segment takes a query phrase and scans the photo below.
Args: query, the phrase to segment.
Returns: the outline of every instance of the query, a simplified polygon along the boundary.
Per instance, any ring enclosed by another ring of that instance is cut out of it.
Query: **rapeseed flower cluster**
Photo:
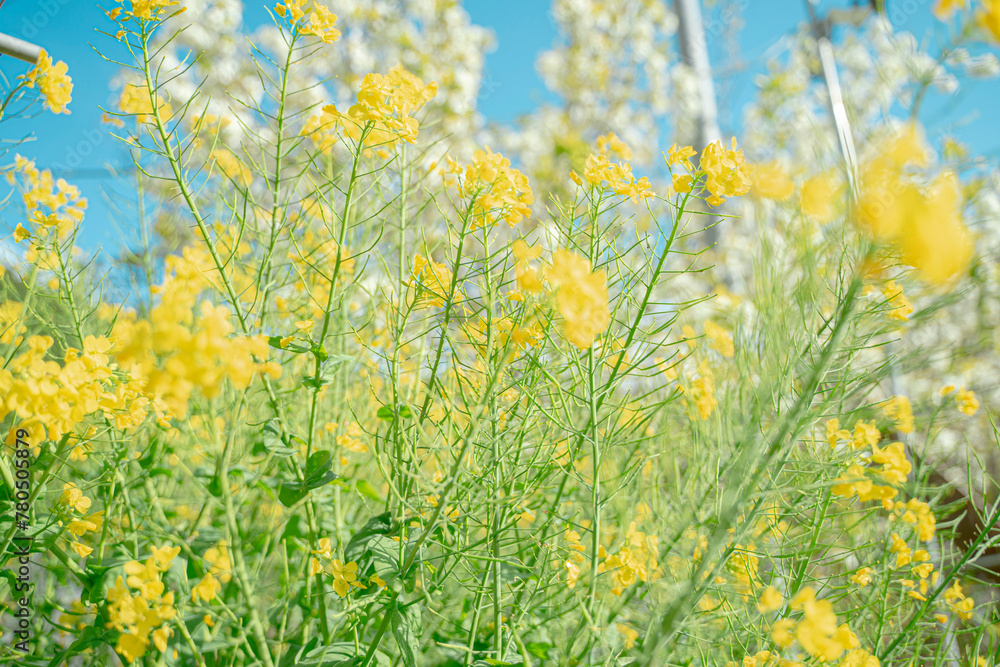
[[[245,187],[249,187],[252,181],[252,173],[250,167],[240,161],[238,157],[226,148],[216,148],[210,153],[210,158],[224,175],[239,186]]]
[[[50,170],[39,170],[32,161],[17,154],[13,168],[6,173],[7,182],[19,185],[28,221],[32,224],[32,228],[28,229],[19,224],[14,234],[16,242],[34,236],[39,242],[61,240],[67,238],[83,219],[87,208],[87,199],[81,196],[80,189],[61,178],[54,179]],[[53,268],[51,260],[49,268]]]
[[[761,197],[780,202],[790,200],[795,191],[795,185],[784,165],[777,161],[755,164],[752,172],[753,186],[755,193]]]
[[[708,144],[702,152],[698,168],[705,174],[705,187],[711,194],[706,200],[710,206],[719,206],[724,202],[726,197],[734,197],[746,194],[750,189],[753,170],[745,159],[742,149],[737,149],[737,141],[733,136],[730,147],[725,146],[721,140]]]
[[[718,404],[716,396],[716,386],[714,376],[707,364],[702,364],[699,368],[698,375],[687,384],[679,387],[689,406],[694,408],[693,414],[701,421],[705,421],[710,418]]]
[[[934,514],[927,503],[918,499],[912,498],[905,502],[899,501],[893,502],[889,508],[893,513],[891,518],[913,526],[920,541],[929,542],[934,538],[936,527],[936,519]]]
[[[512,228],[531,214],[531,205],[535,199],[526,176],[520,171],[512,167],[510,160],[486,147],[474,152],[471,161],[464,167],[447,155],[446,179],[462,199],[470,199],[469,217],[471,231],[494,226],[501,218]]]
[[[141,383],[143,394],[148,397],[161,419],[166,415],[177,418],[185,418],[193,392],[198,389],[207,399],[219,395],[225,380],[237,389],[246,388],[257,374],[264,373],[275,379],[281,375],[280,364],[266,361],[270,350],[267,337],[235,335],[230,308],[203,300],[198,305],[198,296],[207,284],[205,276],[198,267],[200,261],[196,253],[181,257],[173,256],[166,263],[167,279],[157,288],[161,299],[151,310],[148,318],[138,318],[134,312],[122,312],[115,321],[111,335],[121,343],[115,354],[119,364]]]
[[[888,317],[895,320],[903,322],[909,321],[909,317],[914,311],[912,304],[906,296],[902,288],[894,280],[888,280],[883,287],[882,293],[888,304]]]
[[[963,620],[967,621],[972,619],[975,603],[973,599],[965,594],[960,583],[956,580],[943,594],[945,606],[951,611],[955,613]]]
[[[134,427],[144,421],[150,401],[141,392],[142,386],[133,376],[123,374],[111,360],[112,343],[108,338],[88,336],[84,341],[82,350],[66,348],[61,364],[50,357],[49,352],[55,341],[49,336],[30,336],[26,342],[26,349],[11,359],[6,368],[0,369],[0,390],[5,398],[0,403],[0,420],[11,414],[17,415],[19,427],[26,429],[39,439],[57,441],[87,422],[89,416],[99,414],[120,429]]]
[[[517,289],[507,297],[519,301],[523,301],[526,295],[533,295],[541,293],[544,288],[543,277],[540,268],[532,263],[539,259],[542,253],[542,248],[535,246],[531,246],[520,237],[512,243],[511,248],[515,258],[515,277]]]
[[[329,155],[339,139],[336,130],[336,115],[330,112],[323,111],[319,113],[310,115],[300,130],[300,135],[308,138],[314,149],[325,155]]]
[[[881,406],[882,411],[885,416],[895,422],[896,429],[901,433],[908,434],[914,432],[914,417],[910,400],[905,396],[893,396]]]
[[[203,601],[204,602],[210,602],[216,598],[222,590],[222,585],[210,571],[203,576],[201,580],[192,588],[191,598],[193,602]]]
[[[860,464],[854,464],[849,467],[846,475],[838,479],[832,490],[835,495],[846,498],[858,497],[862,501],[881,500],[885,506],[899,493],[896,487],[905,483],[912,466],[906,457],[903,442],[894,442],[881,449],[875,443],[868,459],[871,463],[882,465],[879,469],[864,466]],[[877,484],[877,480],[887,484]]]
[[[309,573],[313,576],[324,572],[330,576],[334,591],[341,597],[346,597],[352,589],[365,589],[366,587],[358,578],[359,567],[357,562],[352,561],[345,563],[334,557],[332,544],[330,538],[321,538],[318,542],[318,549],[312,550],[313,556],[310,561]],[[376,574],[372,579],[381,581]]]
[[[628,527],[624,540],[615,553],[609,554],[601,547],[597,557],[601,559],[597,569],[597,573],[610,573],[612,595],[621,596],[625,589],[639,582],[648,582],[662,575],[658,562],[658,536],[648,535],[636,529],[636,524],[633,520]]]
[[[81,559],[90,555],[93,549],[79,540],[89,532],[97,532],[103,526],[103,511],[87,515],[88,511],[91,507],[92,501],[73,482],[68,482],[63,485],[63,490],[57,502],[69,512],[71,517],[65,528],[71,536],[70,547]]]
[[[173,591],[167,591],[161,574],[169,570],[181,547],[170,547],[165,545],[159,548],[151,547],[152,555],[145,562],[129,561],[124,567],[126,577],[117,576],[114,586],[107,591],[107,627],[120,632],[115,649],[129,663],[141,658],[152,643],[160,652],[165,652],[173,630],[165,624],[177,616]]]
[[[37,65],[24,76],[26,88],[34,88],[37,84],[45,106],[55,114],[69,114],[68,106],[71,101],[73,86],[72,80],[68,73],[68,65],[62,61],[54,62],[45,49],[41,49]]]
[[[332,44],[340,39],[342,33],[334,27],[338,17],[331,12],[327,6],[318,2],[311,2],[307,0],[287,0],[277,4],[274,9],[279,16],[287,19],[292,27],[303,34],[317,36],[323,43]]]
[[[604,155],[614,155],[624,160],[628,160],[632,158],[632,152],[626,142],[613,132],[598,136],[596,142],[599,154]]]
[[[964,388],[955,389],[954,385],[947,385],[940,390],[940,395],[945,396],[954,395],[955,402],[959,412],[968,416],[974,416],[980,407],[979,401],[974,391]]]
[[[726,562],[727,570],[733,578],[736,591],[746,599],[750,596],[753,591],[760,586],[759,571],[760,558],[755,551],[755,545],[751,543],[747,545],[736,544],[730,557]]]
[[[990,39],[996,43],[1000,43],[1000,2],[997,0],[982,0],[980,5],[975,12],[975,23]],[[946,7],[942,9],[941,13],[950,15],[955,4],[955,0],[946,1],[938,4]]]
[[[159,20],[161,14],[166,8],[179,5],[179,0],[128,0],[128,7],[124,9],[124,13],[128,16],[145,21],[154,21]],[[115,19],[124,8],[117,8],[112,11],[111,18]],[[126,0],[116,0],[121,4],[125,4]]]
[[[367,74],[362,80],[356,103],[349,108],[346,114],[340,113],[334,104],[324,105],[320,119],[320,128],[336,121],[353,141],[360,142],[364,136],[363,146],[387,148],[404,141],[411,143],[415,142],[419,131],[419,120],[413,115],[437,94],[437,82],[426,84],[421,79],[397,65],[385,75],[374,73]]]
[[[22,340],[22,336],[27,330],[23,320],[24,304],[15,301],[9,300],[0,304],[0,343],[18,345]]]
[[[635,204],[641,202],[653,196],[649,179],[645,176],[638,179],[633,175],[631,165],[626,162],[612,163],[606,155],[602,154],[597,155],[592,154],[587,158],[584,174],[584,179],[590,187],[607,187],[617,196],[630,198]],[[571,178],[581,186],[583,182],[576,173],[571,173]],[[607,142],[609,146],[614,146],[618,152],[623,152],[621,147]]]
[[[128,83],[124,87],[119,100],[119,108],[123,114],[135,116],[137,123],[141,125],[155,122],[153,103],[150,97],[148,86]],[[168,121],[174,113],[171,104],[163,99],[157,91],[156,96],[156,113],[162,122]]]
[[[601,270],[593,271],[590,262],[585,258],[567,249],[557,249],[553,255],[551,265],[545,270],[545,277],[555,295],[556,308],[563,319],[563,332],[569,342],[581,349],[589,349],[597,336],[605,330],[610,322],[605,272]]]
[[[561,564],[566,571],[565,576],[566,585],[570,589],[574,589],[581,575],[581,570],[580,565],[586,562],[586,548],[582,543],[581,535],[576,530],[567,530],[563,538],[570,553],[570,557]]]
[[[823,662],[829,662],[837,659],[847,651],[859,649],[860,645],[859,640],[846,623],[838,625],[838,619],[829,600],[817,599],[813,587],[805,587],[787,602],[791,610],[801,611],[802,615],[797,621],[787,618],[777,621],[772,627],[772,638],[779,647],[786,648],[791,645],[793,639],[811,656]]]
[[[742,149],[737,149],[737,139],[733,137],[730,146],[726,146],[720,139],[706,146],[701,153],[699,164],[696,170],[690,159],[698,154],[691,146],[678,147],[675,143],[667,152],[666,162],[673,175],[671,188],[675,194],[691,193],[698,185],[709,193],[705,200],[710,206],[717,207],[724,203],[726,197],[734,197],[746,194],[751,189],[753,169],[747,162]],[[782,183],[771,186],[770,181],[775,178],[773,167],[762,176],[760,182],[767,192],[787,187]],[[679,168],[678,172],[674,173],[675,166]]]
[[[464,299],[461,291],[456,287],[452,293],[453,273],[446,265],[428,260],[419,254],[415,254],[410,278],[413,285],[418,287],[417,302],[422,307],[443,307],[450,296],[452,302],[458,303]]]
[[[227,542],[223,540],[206,550],[203,555],[203,560],[208,566],[208,574],[218,579],[221,584],[225,584],[232,580],[232,558]]]
[[[329,660],[412,666],[464,662],[879,666],[931,652],[934,624],[989,616],[958,583],[963,561],[952,516],[928,474],[939,457],[910,454],[953,437],[961,415],[975,415],[992,398],[936,381],[883,391],[896,377],[894,345],[921,345],[925,323],[962,296],[913,288],[886,245],[934,282],[956,265],[953,243],[931,239],[959,224],[991,186],[970,181],[967,151],[945,143],[958,177],[923,173],[931,165],[916,139],[898,140],[861,167],[859,202],[845,201],[844,161],[817,140],[815,164],[804,159],[796,140],[803,122],[776,137],[755,136],[787,116],[780,99],[748,125],[747,157],[734,139],[697,150],[676,144],[665,153],[669,176],[637,173],[657,147],[643,137],[652,127],[629,109],[633,80],[616,76],[608,46],[635,32],[622,0],[596,4],[556,0],[555,13],[571,46],[559,53],[567,65],[586,63],[598,105],[566,89],[575,108],[541,113],[529,134],[519,130],[494,136],[502,155],[475,139],[476,64],[438,61],[455,53],[476,51],[477,38],[458,4],[361,2],[342,10],[348,30],[323,3],[280,0],[251,61],[204,41],[220,18],[236,20],[219,3],[189,3],[186,14],[204,30],[170,32],[154,25],[182,8],[170,0],[125,3],[111,14],[136,59],[135,83],[124,86],[117,116],[134,115],[140,128],[124,139],[139,169],[135,175],[143,215],[143,247],[129,252],[128,281],[102,280],[67,241],[77,233],[85,205],[80,192],[20,157],[8,176],[21,189],[27,212],[14,238],[31,241],[23,266],[0,274],[0,420],[18,457],[0,456],[0,493],[16,494],[25,453],[34,467],[35,515],[48,515],[42,536],[53,611],[90,643],[42,639],[28,660],[115,650],[124,663],[254,663],[264,667]],[[748,223],[725,215],[717,245],[699,241],[697,216],[753,191]],[[813,87],[810,51],[798,47],[787,75],[778,65],[762,97]],[[672,15],[661,0],[638,3],[657,32],[670,27]],[[843,212],[884,243],[875,252],[864,235],[830,222]],[[860,136],[870,136],[866,100],[850,99]],[[315,102],[357,93],[346,114]],[[946,373],[978,389],[983,383],[954,362]],[[191,87],[186,53],[205,53],[192,69],[207,78]],[[149,536],[170,536],[170,543],[137,558]],[[645,82],[674,66],[650,57]],[[674,95],[676,116],[683,121],[689,94]],[[960,420],[970,434],[988,420]],[[845,91],[869,75],[851,71]]]
[[[836,203],[842,199],[842,187],[832,173],[824,172],[806,179],[801,186],[798,201],[800,209],[806,217],[819,223],[826,223],[833,219],[837,210]]]
[[[929,151],[918,128],[912,124],[878,145],[876,154],[863,165],[860,174],[861,189],[858,204],[857,220],[861,228],[877,239],[898,249],[903,260],[916,268],[927,281],[938,285],[951,283],[967,266],[973,247],[961,218],[962,194],[956,175],[946,171],[933,178],[929,184],[923,186],[909,174],[909,170],[929,166]]]

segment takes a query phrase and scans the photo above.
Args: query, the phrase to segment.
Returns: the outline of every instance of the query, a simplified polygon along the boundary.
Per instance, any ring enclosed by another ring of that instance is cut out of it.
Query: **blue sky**
[[[33,118],[5,120],[0,138],[11,139],[33,134],[35,139],[16,150],[80,187],[91,203],[80,241],[84,247],[113,249],[135,232],[117,227],[115,203],[128,197],[107,169],[129,167],[127,154],[101,123],[100,105],[107,105],[113,94],[108,84],[119,68],[101,58],[91,45],[112,54],[117,42],[97,31],[113,26],[93,0],[5,0],[0,7],[0,31],[38,44],[69,64],[75,85],[70,116],[40,113]],[[465,5],[474,22],[495,32],[497,47],[487,58],[486,81],[491,84],[480,98],[480,111],[492,122],[509,123],[534,109],[540,102],[553,100],[535,71],[535,60],[557,37],[547,0],[466,0]],[[742,6],[745,25],[738,42],[739,66],[719,74],[720,109],[723,132],[739,135],[743,107],[753,98],[753,77],[765,69],[772,45],[806,19],[804,0],[734,0]],[[949,119],[960,118],[964,125],[948,128],[959,138],[975,146],[978,152],[996,156],[1000,147],[1000,125],[993,120],[1000,97],[1000,81],[966,81],[961,97],[950,99],[932,96],[922,118],[933,130],[947,112]],[[891,16],[897,29],[908,30],[922,40],[943,36],[944,27],[931,18],[931,0],[916,0],[905,4],[913,12],[899,11]],[[715,68],[724,67],[731,51],[723,42],[724,36],[708,37]],[[246,0],[245,23],[251,27],[269,19],[262,4]],[[28,66],[8,57],[1,57],[0,70],[9,80],[25,71]],[[10,205],[0,213],[0,235],[14,228],[16,209]],[[820,11],[848,4],[847,0],[821,0]],[[113,0],[104,0],[103,5],[114,6]]]

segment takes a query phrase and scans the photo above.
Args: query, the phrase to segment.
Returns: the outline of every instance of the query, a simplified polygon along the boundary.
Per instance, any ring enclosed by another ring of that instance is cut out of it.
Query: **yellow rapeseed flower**
[[[972,253],[972,244],[961,217],[962,194],[957,177],[952,172],[942,172],[926,189],[908,176],[907,170],[914,167],[927,167],[929,150],[918,127],[912,123],[902,131],[879,145],[877,154],[861,167],[860,174],[861,185],[858,206],[858,225],[875,238],[898,248],[904,261],[916,268],[927,281],[941,285],[949,284],[965,270]]]
[[[413,115],[437,94],[437,82],[426,84],[418,77],[397,65],[386,74],[370,73],[364,77],[356,97],[356,104],[352,105],[346,114],[340,113],[332,103],[322,108],[326,122],[335,121],[343,126],[346,133],[356,142],[365,136],[364,147],[391,147],[402,141],[414,143],[418,134],[419,122]]]
[[[214,600],[217,594],[221,592],[221,585],[217,579],[209,572],[192,588],[192,601],[197,602],[200,600],[207,602]]]
[[[595,337],[605,330],[610,322],[605,271],[592,271],[590,262],[579,254],[565,249],[557,249],[553,256],[552,262],[545,275],[555,294],[557,308],[564,321],[563,331],[567,339],[578,348],[587,349],[593,345]]]
[[[712,194],[707,200],[710,205],[717,206],[724,202],[726,197],[734,197],[746,194],[751,186],[752,169],[745,159],[742,149],[737,149],[737,140],[733,136],[730,148],[719,140],[707,145],[702,152],[699,167],[706,175],[705,188]]]
[[[1000,43],[1000,0],[982,0],[981,5],[975,15],[975,23],[995,42]],[[953,3],[960,0],[951,0]]]
[[[755,164],[753,170],[753,189],[758,196],[780,202],[789,200],[795,192],[795,186],[786,169],[778,160],[766,163]]]
[[[333,587],[336,593],[341,597],[345,597],[348,593],[351,587],[366,588],[357,578],[358,566],[356,562],[352,561],[345,564],[338,559],[333,559],[327,569],[328,573],[333,577]]]
[[[769,586],[759,594],[757,601],[757,609],[762,613],[769,613],[777,610],[784,604],[784,598],[774,586]]]
[[[960,412],[966,415],[971,416],[977,412],[980,404],[974,392],[963,388],[955,392],[955,398]]]
[[[809,218],[820,223],[830,222],[836,214],[836,205],[841,195],[842,191],[834,177],[831,173],[822,173],[809,178],[802,184],[799,201],[802,212]]]
[[[447,181],[464,198],[468,197],[472,199],[470,212],[470,230],[493,226],[502,218],[511,228],[531,215],[531,205],[534,201],[534,195],[526,175],[511,166],[510,160],[486,147],[474,152],[471,162],[464,167],[447,155]]]
[[[45,104],[52,112],[57,114],[62,113],[69,114],[68,108],[73,88],[72,78],[67,75],[68,67],[65,62],[59,61],[54,64],[48,53],[42,48],[36,66],[25,75],[27,87],[33,87],[37,84]]]
[[[178,5],[178,0],[130,0],[130,9],[126,10],[126,13],[139,19],[148,20],[153,20],[158,19],[161,11],[167,7]],[[123,4],[124,0],[117,0],[119,2]]]

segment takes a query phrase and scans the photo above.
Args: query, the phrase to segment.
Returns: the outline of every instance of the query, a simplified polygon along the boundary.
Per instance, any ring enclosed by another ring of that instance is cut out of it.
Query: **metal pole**
[[[807,6],[810,16],[820,58],[821,67],[830,102],[830,108],[843,158],[845,162],[850,192],[856,204],[859,194],[857,156],[849,121],[843,98],[832,44],[829,39],[829,27],[823,24],[816,15],[814,7],[815,0],[807,0]]]
[[[0,33],[0,54],[9,56],[34,64],[40,59],[41,47],[36,45],[12,36]]]
[[[696,122],[696,137],[677,137],[682,144],[689,141],[697,153],[692,158],[693,165],[698,166],[701,154],[705,147],[716,140],[721,140],[721,131],[718,125],[718,113],[712,73],[708,55],[707,40],[699,0],[674,0],[675,11],[678,17],[678,43],[683,63],[692,70],[696,79],[698,94],[698,110]],[[705,240],[709,247],[717,242],[720,229],[718,225],[709,225],[705,232]],[[708,213],[708,207],[699,200],[695,200],[692,210]],[[706,221],[711,218],[703,217]]]
[[[683,62],[694,70],[698,84],[699,102],[698,135],[693,142],[694,148],[700,153],[706,145],[721,138],[721,132],[718,125],[718,113],[711,69],[709,61],[706,38],[699,0],[674,0],[675,10],[678,16],[678,39]]]
[[[805,0],[816,40],[824,82],[828,91],[831,111],[847,173],[852,202],[857,205],[860,194],[860,187],[857,154],[841,88],[833,46],[829,38],[832,22],[823,23],[818,19],[814,6],[819,0]],[[907,395],[905,379],[896,360],[900,345],[899,339],[889,342],[890,385],[893,396]],[[960,655],[956,637],[950,624],[944,631],[943,642],[946,646],[948,665],[957,666]],[[927,546],[932,561],[937,563],[939,570],[942,562],[939,545],[937,541]],[[897,434],[910,456],[914,460],[912,435]]]

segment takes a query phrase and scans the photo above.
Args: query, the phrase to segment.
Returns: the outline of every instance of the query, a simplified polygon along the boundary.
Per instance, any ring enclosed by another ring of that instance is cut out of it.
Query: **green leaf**
[[[332,481],[338,477],[332,470],[332,463],[333,457],[331,452],[327,451],[317,451],[311,454],[307,462],[304,488],[306,491],[318,488]]]
[[[324,364],[324,370],[327,370],[327,366],[331,372],[337,365],[345,363],[357,363],[357,358],[348,354],[333,354],[327,356],[327,363]]]
[[[55,456],[52,447],[43,447],[43,448],[39,455],[32,463],[32,468],[36,470],[42,470],[49,467],[55,459]]]
[[[269,449],[273,449],[278,446],[284,444],[281,440],[281,429],[278,428],[278,419],[272,419],[266,423],[261,431],[264,436],[264,446]]]
[[[398,557],[399,543],[386,535],[377,535],[368,541],[368,547],[376,572],[385,582],[389,582],[397,576],[399,569],[399,562]]]
[[[387,512],[376,516],[369,520],[350,540],[345,549],[345,559],[348,561],[357,561],[364,553],[370,540],[377,535],[385,535],[391,533],[391,514]]]
[[[366,651],[366,646],[360,646],[360,652],[356,651],[353,643],[342,642],[324,646],[318,646],[316,641],[310,641],[303,647],[292,646],[280,663],[280,667],[306,666],[311,667],[353,667],[361,664]],[[383,652],[376,650],[373,662],[381,667],[387,667],[391,664],[388,656]]]
[[[281,345],[282,336],[270,336],[268,339],[268,344],[273,348],[298,354],[306,351],[309,349],[293,342],[290,342],[287,346],[283,347]]]
[[[174,585],[169,588],[176,589],[185,590],[189,589],[187,574],[188,561],[185,557],[178,555],[171,563],[170,568],[163,574],[163,578],[167,581]]]
[[[298,453],[298,449],[290,446],[282,439],[280,430],[276,418],[268,421],[262,429],[263,441],[263,446],[266,451],[278,457],[287,457],[292,456]]]
[[[302,380],[302,384],[307,387],[318,389],[325,385],[330,384],[335,378],[339,365],[349,361],[353,362],[357,360],[347,355],[328,355],[325,361],[321,361],[320,371],[318,375],[311,375],[306,377]]]
[[[525,645],[525,647],[530,655],[545,660],[549,660],[549,652],[553,646],[552,644],[541,642],[530,642]]]
[[[300,501],[308,492],[303,490],[301,484],[292,482],[282,482],[279,490],[278,497],[279,501],[287,507],[291,507]]]
[[[306,538],[308,535],[308,528],[302,524],[304,523],[299,514],[293,514],[287,523],[282,534],[281,540],[286,540],[292,538]]]
[[[315,375],[310,375],[303,378],[301,384],[306,387],[318,390],[328,382],[323,380],[321,376],[318,379]]]
[[[313,489],[319,488],[333,481],[339,477],[332,469],[332,454],[328,451],[317,451],[312,454],[307,462],[304,481],[282,481],[278,494],[279,501],[287,507],[290,507],[298,502]]]
[[[411,419],[413,416],[413,412],[410,407],[406,405],[403,405],[396,410],[388,406],[383,406],[379,408],[376,414],[377,418],[384,421],[392,421],[396,418],[397,414],[400,419]]]
[[[106,598],[107,592],[114,584],[116,577],[120,575],[124,577],[124,565],[132,559],[122,557],[120,558],[107,559],[100,565],[92,565],[88,563],[87,567],[89,575],[81,593],[81,601],[86,602],[97,602]]]
[[[392,632],[400,649],[403,662],[406,667],[415,667],[417,663],[417,657],[420,653],[421,625],[422,612],[420,606],[416,604],[411,604],[405,607],[397,607],[393,612],[391,619]]]
[[[361,495],[377,502],[382,502],[382,497],[371,483],[366,480],[362,479],[356,481],[356,488],[360,495]]]
[[[198,652],[203,655],[217,651],[223,651],[232,647],[232,641],[224,637],[223,638],[210,641],[200,641],[197,645]],[[181,643],[182,648],[187,645]]]
[[[106,642],[105,636],[109,634],[105,629],[94,626],[87,626],[80,631],[76,640],[63,651],[55,656],[48,664],[48,667],[58,667],[64,664],[64,660],[71,656],[76,655],[93,646],[101,644]]]
[[[322,475],[325,471],[330,469],[332,465],[332,456],[331,452],[324,450],[313,452],[308,459],[306,467],[306,479],[318,475]]]
[[[328,666],[350,664],[357,656],[353,643],[339,643],[326,646],[319,646],[305,652],[292,663],[293,665]]]

